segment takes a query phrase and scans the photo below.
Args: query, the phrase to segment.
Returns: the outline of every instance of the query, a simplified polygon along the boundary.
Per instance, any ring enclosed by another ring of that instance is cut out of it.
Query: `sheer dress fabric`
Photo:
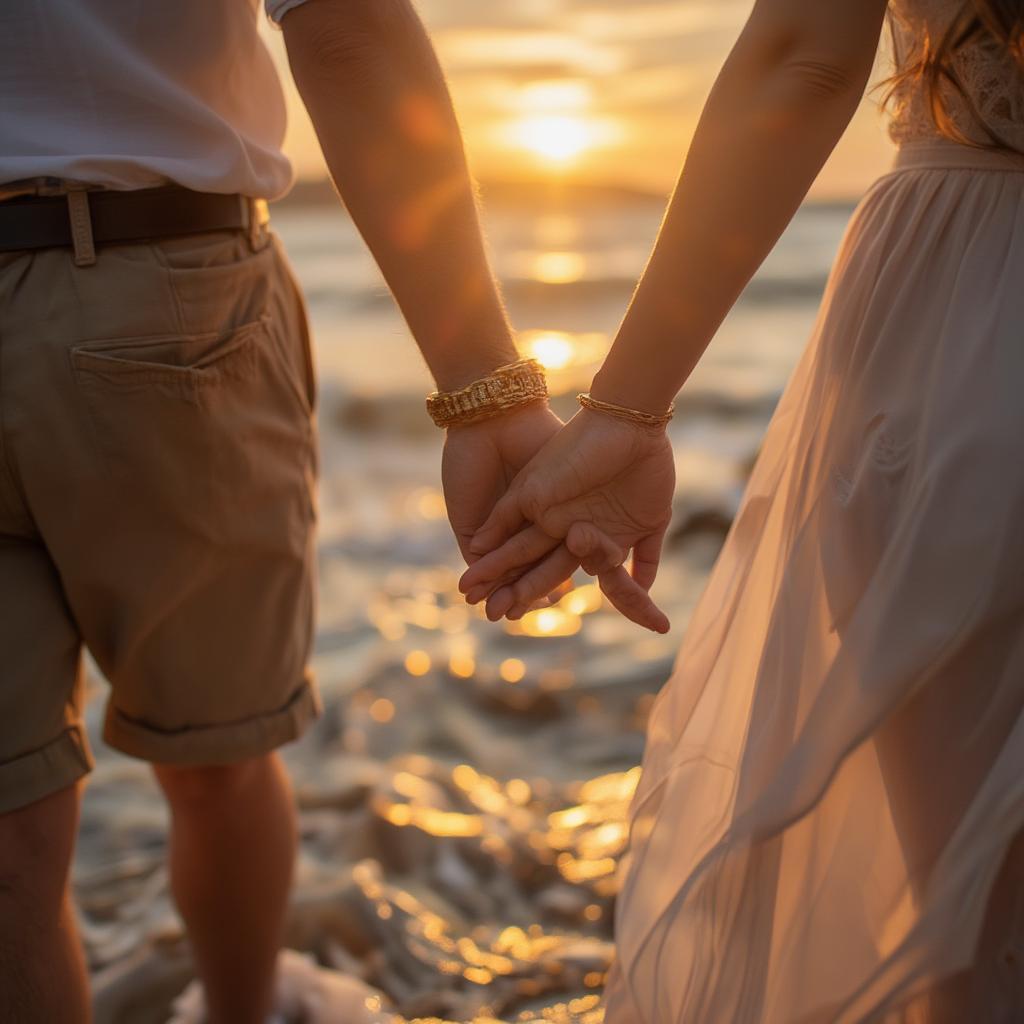
[[[617,914],[618,961],[607,990],[607,1024],[1007,1024],[1024,1020],[1024,418],[1024,158],[945,141],[907,119],[915,106],[905,97],[893,131],[901,143],[894,169],[873,185],[853,216],[830,279],[814,333],[774,415],[733,528],[687,631],[674,673],[653,708]],[[935,32],[954,4],[905,0],[895,13]]]

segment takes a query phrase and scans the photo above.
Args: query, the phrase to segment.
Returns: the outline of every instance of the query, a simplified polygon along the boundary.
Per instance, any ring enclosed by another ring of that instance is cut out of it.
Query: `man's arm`
[[[516,358],[511,332],[484,250],[473,189],[449,92],[429,39],[409,0],[312,0],[284,15],[282,26],[293,76],[314,124],[335,185],[381,269],[441,390],[453,390]]]
[[[517,358],[512,335],[484,250],[475,201],[459,131],[444,78],[428,38],[409,0],[311,0],[285,14],[282,23],[292,72],[317,131],[335,185],[379,265],[441,390],[456,389]],[[544,403],[533,403],[486,422],[448,429],[441,472],[449,518],[463,555],[472,562],[469,542],[516,474],[562,425]],[[564,555],[558,565],[566,576],[573,568]]]

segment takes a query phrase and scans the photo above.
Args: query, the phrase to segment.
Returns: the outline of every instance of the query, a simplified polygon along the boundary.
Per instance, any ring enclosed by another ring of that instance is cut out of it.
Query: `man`
[[[91,764],[81,720],[81,648],[87,644],[111,683],[104,736],[113,747],[151,762],[172,810],[171,882],[206,992],[211,1024],[257,1024],[268,1016],[296,844],[294,812],[288,783],[274,749],[301,734],[318,709],[306,667],[312,633],[314,382],[301,298],[256,202],[283,194],[291,173],[279,149],[285,122],[280,88],[257,32],[258,0],[39,0],[0,9],[0,734],[0,1021],[80,1024],[89,1018],[86,972],[67,894],[81,783]],[[509,328],[486,261],[458,130],[442,75],[409,0],[266,0],[267,11],[283,28],[290,61],[338,190],[376,258],[442,391],[456,391],[517,359]],[[454,399],[437,421],[451,424],[445,450],[445,484],[453,523],[463,552],[513,475],[559,427],[525,368],[512,366],[493,378],[505,413],[479,421]]]

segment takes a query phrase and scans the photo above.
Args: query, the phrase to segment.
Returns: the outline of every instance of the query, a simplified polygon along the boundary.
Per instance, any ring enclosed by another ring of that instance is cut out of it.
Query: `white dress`
[[[690,625],[675,671],[653,710],[617,916],[618,962],[607,989],[607,1024],[810,1024],[863,1021],[916,1024],[1013,1024],[1024,1014],[1024,158],[940,139],[915,85],[898,95],[892,136],[901,144],[895,168],[871,188],[853,217],[826,292],[817,328],[775,414],[735,524]],[[949,96],[957,126],[969,139],[988,140],[980,122],[1024,150],[1024,91],[1008,58],[991,46],[973,42],[957,61],[969,100]],[[927,34],[940,35],[960,0],[904,0],[893,4],[898,59],[908,61]]]

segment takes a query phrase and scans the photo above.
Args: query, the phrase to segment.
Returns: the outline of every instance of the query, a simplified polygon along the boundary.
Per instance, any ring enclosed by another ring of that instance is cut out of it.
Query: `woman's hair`
[[[982,39],[1003,49],[1010,55],[1018,71],[1024,76],[1024,0],[966,0],[943,34],[935,39],[926,38],[916,59],[888,81],[887,101],[905,83],[911,80],[923,82],[933,120],[940,133],[961,143],[987,148],[1015,150],[1015,146],[1000,136],[993,126],[986,124],[956,71],[955,56],[962,47]],[[949,107],[949,95],[951,91],[963,100],[987,138],[987,143],[967,137],[957,125]]]

